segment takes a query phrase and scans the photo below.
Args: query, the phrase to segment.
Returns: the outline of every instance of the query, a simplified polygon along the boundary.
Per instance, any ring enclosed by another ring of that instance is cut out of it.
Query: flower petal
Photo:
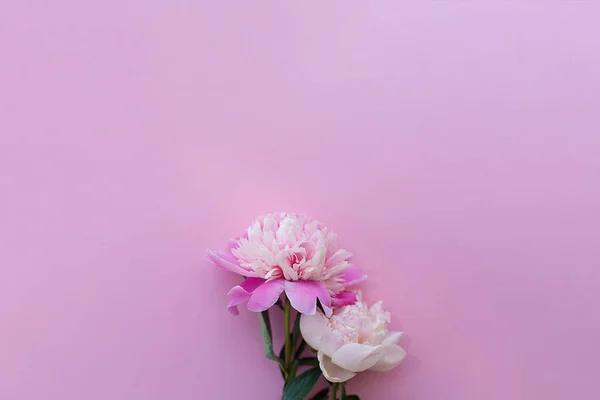
[[[341,332],[339,330],[335,330],[328,326],[323,335],[321,342],[320,350],[329,357],[332,357],[345,343],[344,339]]]
[[[260,286],[267,282],[263,279],[259,278],[248,278],[239,285],[233,287],[228,293],[229,296],[231,296],[229,306],[237,305],[242,303],[246,301],[250,298],[252,293]]]
[[[320,348],[324,332],[327,330],[329,322],[327,318],[320,312],[317,312],[312,315],[302,314],[300,321],[300,330],[304,339],[308,345],[314,349],[319,350]]]
[[[256,277],[258,276],[255,272],[245,269],[234,263],[224,258],[224,256],[219,254],[213,250],[207,248],[206,253],[209,260],[219,267],[226,270],[239,274],[243,276],[252,277]]]
[[[343,306],[355,304],[356,300],[356,293],[355,293],[351,291],[344,291],[335,295],[332,299],[332,306],[335,307],[343,307]]]
[[[367,279],[367,275],[358,266],[351,264],[347,268],[342,275],[342,279],[345,286],[352,286],[357,284]]]
[[[327,317],[331,316],[331,298],[327,290],[321,282],[313,281],[289,281],[285,280],[285,292],[290,301],[293,308],[303,314],[313,315],[316,311],[316,302],[317,298],[320,300]]]
[[[234,287],[227,293],[230,297],[230,301],[229,302],[228,307],[231,307],[236,306],[246,301],[251,297],[251,293],[249,293],[240,286],[238,285]]]
[[[392,344],[383,347],[383,357],[369,370],[378,371],[387,371],[392,369],[399,365],[403,361],[406,356],[406,351],[401,347],[397,345]]]
[[[248,278],[239,285],[233,287],[227,294],[231,297],[228,306],[228,311],[234,315],[239,315],[239,311],[236,306],[247,301],[251,296],[255,289],[265,283],[265,280],[260,278]]]
[[[277,301],[284,289],[284,279],[277,279],[272,281],[266,282],[255,289],[250,298],[247,306],[250,311],[257,312],[261,312],[266,310],[273,306]]]
[[[402,336],[404,332],[398,332],[394,331],[389,333],[387,337],[382,341],[382,345],[384,345],[397,344],[399,340]]]
[[[346,370],[336,365],[332,361],[332,359],[321,352],[318,352],[317,357],[319,361],[319,366],[322,371],[324,376],[328,381],[333,382],[344,382],[350,379],[356,375],[356,373]]]
[[[239,311],[237,306],[228,306],[228,310],[231,314],[235,316],[239,315]]]
[[[316,244],[310,241],[306,241],[299,244],[299,247],[303,248],[305,250],[307,259],[311,259],[313,256],[315,252],[316,248]]]
[[[324,311],[327,318],[331,317],[333,313],[332,306],[332,300],[327,290],[324,290],[324,294],[318,296],[318,298]]]
[[[239,246],[239,238],[233,238],[228,241],[227,249],[223,252],[222,257],[230,261],[234,262],[238,259],[233,255],[233,250],[238,248]]]
[[[253,293],[256,289],[266,283],[266,279],[252,277],[245,279],[240,285],[241,287],[249,293]]]
[[[343,249],[339,249],[341,250],[336,251],[332,256],[328,258],[326,262],[326,266],[329,267],[333,266],[352,257],[352,253],[349,252]]]
[[[339,348],[339,349],[332,357],[333,363],[343,368],[353,372],[360,372],[369,369],[378,363],[383,356],[383,346],[374,346],[357,343],[348,343]]]
[[[298,279],[298,273],[292,268],[292,264],[290,260],[290,251],[285,250],[278,253],[276,257],[276,261],[284,275],[285,279],[289,280]]]

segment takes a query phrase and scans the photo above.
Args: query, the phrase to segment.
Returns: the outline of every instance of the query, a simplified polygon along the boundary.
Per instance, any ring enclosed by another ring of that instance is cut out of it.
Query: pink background
[[[245,311],[237,319],[225,312],[226,292],[238,278],[205,265],[203,249],[222,245],[261,212],[279,210],[305,212],[328,223],[371,275],[364,292],[370,302],[381,298],[394,315],[393,327],[406,330],[409,359],[392,373],[362,376],[349,385],[365,399],[458,400],[598,399],[600,319],[600,3],[579,1],[377,2],[253,2],[164,0],[44,1],[2,1],[0,10],[0,398],[8,400],[125,400],[278,399],[281,381],[276,367],[263,358],[255,316]]]

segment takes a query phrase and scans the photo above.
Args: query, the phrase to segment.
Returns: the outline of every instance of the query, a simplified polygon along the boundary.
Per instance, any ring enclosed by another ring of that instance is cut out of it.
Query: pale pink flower
[[[403,333],[387,331],[387,325],[390,321],[390,314],[382,309],[382,303],[378,302],[369,308],[362,300],[362,296],[359,291],[355,304],[336,309],[329,319],[319,312],[313,315],[302,315],[300,323],[301,332],[305,341],[318,352],[318,358],[323,375],[331,382],[344,382],[353,377],[358,373],[366,370],[385,371],[392,369],[401,363],[406,356],[406,352],[397,343]]]
[[[357,267],[349,263],[350,254],[347,250],[337,248],[336,234],[320,222],[303,215],[277,213],[259,217],[248,229],[244,236],[231,240],[227,249],[219,252],[207,249],[207,257],[218,266],[248,278],[230,290],[229,310],[234,314],[238,314],[237,305],[247,301],[248,309],[255,312],[261,312],[273,306],[284,291],[293,308],[304,314],[315,314],[318,298],[327,316],[331,315],[332,308],[354,303],[356,294],[345,289],[365,279],[366,275]]]

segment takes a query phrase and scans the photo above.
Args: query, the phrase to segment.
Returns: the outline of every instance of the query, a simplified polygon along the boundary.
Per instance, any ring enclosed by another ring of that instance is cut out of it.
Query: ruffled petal
[[[233,262],[228,260],[221,254],[219,254],[213,250],[207,248],[206,253],[207,258],[220,268],[236,273],[243,276],[252,277],[259,277],[255,272],[245,269]]]
[[[341,249],[337,251],[327,259],[326,263],[326,267],[330,267],[335,265],[341,262],[345,261],[351,257],[352,257],[352,253],[342,249]]]
[[[231,296],[228,306],[228,311],[234,315],[239,315],[239,311],[237,305],[241,304],[249,299],[251,294],[245,291],[240,285],[234,287],[229,291],[228,295]]]
[[[302,314],[314,315],[316,311],[316,300],[319,299],[328,318],[332,314],[331,305],[331,298],[327,290],[321,282],[311,281],[289,281],[285,280],[285,291],[288,298],[291,303],[292,307]]]
[[[289,280],[298,279],[298,273],[292,268],[292,264],[289,258],[289,251],[282,251],[277,254],[276,261],[284,275],[284,278]]]
[[[272,281],[266,282],[255,289],[250,298],[247,306],[250,311],[257,312],[261,312],[266,310],[273,306],[276,303],[284,289],[284,279],[278,279]]]
[[[383,346],[374,346],[357,343],[348,343],[339,348],[339,349],[332,357],[333,363],[343,368],[353,372],[361,372],[370,368],[377,364],[383,356]]]
[[[318,352],[317,357],[319,361],[319,365],[322,372],[324,376],[328,381],[336,383],[339,382],[344,382],[350,379],[356,375],[356,373],[346,370],[338,366],[333,363],[331,358],[321,352]]]
[[[321,342],[324,334],[328,327],[329,321],[321,312],[317,312],[312,315],[302,314],[300,321],[300,330],[304,339],[309,346],[316,350],[320,350]]]
[[[357,265],[350,264],[346,270],[345,270],[341,276],[343,284],[347,287],[355,285],[367,279],[367,275],[365,274],[363,270],[356,266]]]
[[[228,305],[228,309],[232,314],[236,315],[240,314],[236,306],[247,301],[251,296],[252,293],[260,286],[265,283],[265,280],[260,278],[248,278],[239,285],[233,287],[227,294],[231,297]]]
[[[400,364],[404,360],[406,356],[406,351],[401,347],[397,345],[392,344],[383,347],[383,357],[369,370],[378,371],[388,371],[394,368]]]
[[[226,259],[235,263],[237,259],[233,254],[233,250],[237,249],[239,246],[239,238],[233,238],[228,241],[228,244],[226,250],[222,252],[221,256]]]
[[[306,241],[299,244],[299,247],[303,248],[305,250],[307,259],[311,259],[313,256],[315,252],[316,248],[316,244],[310,241]]]
[[[356,303],[356,293],[351,291],[344,291],[337,294],[333,297],[332,298],[332,307],[342,307],[347,305],[351,305],[355,303]]]

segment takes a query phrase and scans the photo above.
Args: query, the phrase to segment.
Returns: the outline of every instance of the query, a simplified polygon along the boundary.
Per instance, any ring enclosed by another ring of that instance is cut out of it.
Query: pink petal
[[[247,306],[250,311],[257,312],[261,312],[266,310],[273,306],[277,301],[284,289],[284,279],[279,279],[267,282],[255,289],[250,298]]]
[[[356,373],[346,370],[336,365],[332,362],[331,358],[325,355],[321,352],[318,352],[317,357],[319,361],[319,366],[322,371],[324,376],[328,381],[333,382],[344,382],[350,379],[356,375]]]
[[[250,293],[254,292],[257,288],[263,285],[266,281],[265,279],[252,277],[244,280],[240,285],[243,289]]]
[[[242,303],[247,301],[251,296],[255,289],[257,288],[265,282],[265,280],[260,278],[248,278],[239,285],[233,287],[228,293],[231,298],[228,307],[229,312],[238,316],[239,312],[236,306]]]
[[[324,332],[327,330],[329,321],[321,312],[317,312],[312,315],[302,314],[300,322],[300,330],[304,339],[309,346],[319,351]]]
[[[351,291],[346,291],[336,294],[332,299],[332,306],[335,307],[342,307],[347,305],[351,305],[356,303],[356,293]]]
[[[383,356],[383,346],[374,346],[357,343],[348,343],[339,348],[339,349],[332,357],[333,363],[343,368],[353,372],[361,372],[370,368],[377,364]]]
[[[233,287],[228,293],[229,296],[231,296],[229,306],[232,306],[240,304],[246,301],[250,298],[252,293],[260,286],[265,283],[265,280],[260,278],[248,278],[243,282],[239,285]]]
[[[383,357],[369,370],[378,371],[388,371],[394,368],[400,364],[404,360],[406,356],[406,351],[399,346],[395,345],[389,345],[383,347]]]
[[[352,264],[344,271],[342,275],[342,279],[345,286],[352,286],[357,284],[367,279],[367,275],[358,267]]]
[[[246,291],[240,286],[239,285],[234,287],[227,293],[230,297],[230,301],[229,302],[228,307],[233,307],[245,302],[250,298],[251,294]]]
[[[240,238],[233,238],[228,241],[228,245],[227,247],[230,252],[232,248],[237,248],[239,245]]]
[[[228,306],[228,310],[231,314],[236,316],[239,315],[239,311],[237,306]]]
[[[313,281],[289,281],[285,280],[285,292],[293,308],[303,314],[313,315],[316,311],[316,302],[318,297],[328,318],[332,313],[331,306],[331,298],[326,288],[321,282]]]
[[[316,245],[315,243],[310,241],[308,241],[301,243],[299,246],[305,249],[306,253],[306,259],[311,259],[315,253]]]
[[[319,297],[319,301],[321,302],[321,305],[325,314],[327,318],[331,317],[331,316],[333,312],[331,302],[331,298],[328,292],[326,290],[325,292],[326,298],[325,296],[322,300],[322,296]]]
[[[341,249],[337,251],[332,255],[332,256],[328,258],[326,262],[326,266],[329,267],[333,266],[352,257],[352,253],[342,249]]]
[[[247,277],[256,277],[258,276],[255,272],[247,270],[241,267],[233,262],[228,260],[224,258],[224,256],[208,248],[206,251],[207,258],[221,268]]]
[[[298,273],[292,267],[290,259],[289,260],[290,254],[286,251],[282,251],[277,254],[276,260],[283,273],[284,277],[287,279],[298,279]]]
[[[233,254],[232,250],[237,249],[239,246],[239,239],[236,238],[228,240],[228,244],[226,250],[221,253],[221,256],[227,260],[236,263],[237,259]]]

